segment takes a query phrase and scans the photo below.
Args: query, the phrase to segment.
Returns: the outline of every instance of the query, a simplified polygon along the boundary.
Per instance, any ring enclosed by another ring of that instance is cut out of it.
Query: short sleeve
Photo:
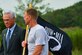
[[[47,35],[45,31],[46,30],[40,29],[36,31],[35,34],[35,45],[45,45],[47,40]]]

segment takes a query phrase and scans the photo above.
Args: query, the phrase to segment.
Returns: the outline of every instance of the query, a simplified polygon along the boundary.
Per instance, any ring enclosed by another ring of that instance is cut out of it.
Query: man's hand
[[[52,55],[53,54],[49,51],[48,50],[48,55]]]
[[[23,46],[21,47],[26,47],[26,43],[27,45],[26,41],[23,41],[21,45]]]

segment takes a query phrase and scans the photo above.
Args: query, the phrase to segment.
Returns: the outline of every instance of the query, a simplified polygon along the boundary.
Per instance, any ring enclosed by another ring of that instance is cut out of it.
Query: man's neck
[[[33,23],[32,21],[29,25],[30,29],[31,28],[37,25],[37,22],[35,20]]]

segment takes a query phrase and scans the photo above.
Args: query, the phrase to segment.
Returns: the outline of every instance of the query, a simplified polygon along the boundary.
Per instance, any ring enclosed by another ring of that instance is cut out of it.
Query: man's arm
[[[34,50],[33,55],[40,55],[42,51],[43,47],[43,45],[37,45]],[[26,42],[24,40],[22,43],[22,47],[25,47],[26,46]]]
[[[35,34],[35,40],[36,38],[35,42],[35,46],[34,50],[32,54],[35,55],[41,55],[41,54],[43,50],[44,45],[46,45],[47,41],[47,35],[43,29],[40,29],[36,31]]]
[[[42,51],[43,47],[43,45],[37,45],[34,50],[33,55],[40,55]]]

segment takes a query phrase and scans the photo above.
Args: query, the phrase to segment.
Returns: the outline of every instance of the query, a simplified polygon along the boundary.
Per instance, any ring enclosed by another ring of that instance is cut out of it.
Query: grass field
[[[82,51],[80,50],[74,49],[76,50],[72,51],[72,55],[82,55]]]
[[[72,41],[73,46],[73,50],[72,55],[82,55],[82,28],[76,27],[72,27],[70,28],[63,28],[64,31],[68,34]]]

